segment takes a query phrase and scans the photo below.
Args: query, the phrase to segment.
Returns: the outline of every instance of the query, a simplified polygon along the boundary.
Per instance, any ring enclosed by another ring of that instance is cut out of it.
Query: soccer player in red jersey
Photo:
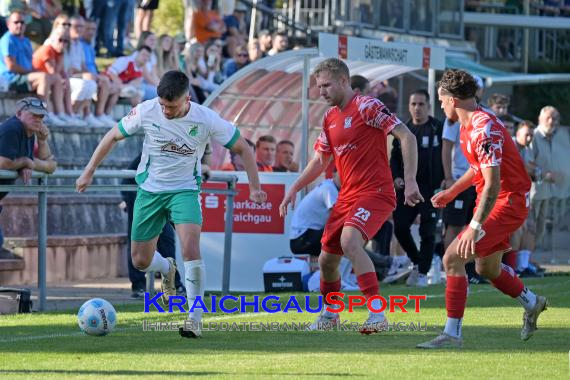
[[[375,98],[355,94],[351,88],[349,69],[343,61],[331,57],[316,66],[314,74],[320,94],[331,107],[324,116],[322,131],[314,146],[315,155],[298,179],[290,188],[280,206],[280,214],[285,217],[289,203],[294,208],[296,193],[319,177],[333,158],[342,183],[338,199],[331,212],[322,237],[322,251],[319,257],[321,273],[321,292],[323,296],[341,290],[341,281],[338,267],[343,253],[351,260],[360,289],[367,300],[379,293],[379,286],[373,264],[363,247],[368,240],[372,238],[391,214],[397,204],[387,154],[387,136],[389,132],[401,141],[405,170],[405,203],[411,206],[423,201],[415,179],[417,167],[417,147],[415,137],[400,120]],[[368,333],[380,331],[386,327],[387,321],[383,313],[371,313],[360,332]],[[324,310],[310,329],[328,328],[339,321],[339,314]],[[373,299],[371,307],[378,310],[381,306],[379,299]]]
[[[527,218],[531,182],[514,142],[499,119],[493,114],[479,107],[475,99],[477,84],[471,75],[462,70],[447,70],[438,84],[438,96],[447,119],[460,122],[460,145],[471,167],[453,186],[434,195],[431,200],[435,207],[441,208],[474,183],[476,187],[477,199],[472,221],[447,248],[443,261],[447,276],[446,299],[447,319],[444,331],[440,336],[416,347],[430,349],[462,346],[461,326],[467,297],[467,283],[465,264],[474,258],[478,273],[488,279],[498,290],[518,300],[524,309],[521,339],[527,341],[535,332],[538,315],[547,308],[547,299],[527,289],[511,268],[501,263],[503,254],[511,250],[509,236],[520,227]]]

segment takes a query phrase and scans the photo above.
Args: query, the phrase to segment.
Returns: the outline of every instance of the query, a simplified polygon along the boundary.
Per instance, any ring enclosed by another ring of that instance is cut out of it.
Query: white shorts
[[[97,91],[97,83],[93,80],[89,80],[78,78],[70,78],[71,94],[71,98],[72,102],[88,100],[91,100]]]

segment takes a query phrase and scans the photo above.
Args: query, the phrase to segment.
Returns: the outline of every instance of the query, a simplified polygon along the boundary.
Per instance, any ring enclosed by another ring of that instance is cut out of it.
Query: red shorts
[[[494,207],[490,214],[482,226],[482,231],[484,231],[484,235],[476,244],[476,253],[478,257],[486,257],[498,252],[503,253],[507,252],[511,250],[510,237],[527,219],[529,202],[528,193],[508,193],[508,195],[498,198]],[[468,226],[456,237],[460,239],[463,233],[470,226]],[[475,214],[477,206],[474,211]]]
[[[321,241],[322,247],[322,251],[333,254],[343,255],[340,241],[343,228],[346,226],[354,227],[360,231],[365,241],[369,240],[375,235],[392,213],[395,207],[396,202],[395,197],[374,195],[364,195],[354,200],[349,201],[339,200],[333,207],[325,227]]]

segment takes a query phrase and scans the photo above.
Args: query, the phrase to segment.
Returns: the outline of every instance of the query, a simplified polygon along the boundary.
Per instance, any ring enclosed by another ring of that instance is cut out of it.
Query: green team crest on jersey
[[[188,130],[188,134],[191,136],[196,136],[198,132],[199,124],[197,123],[193,124],[191,124]]]

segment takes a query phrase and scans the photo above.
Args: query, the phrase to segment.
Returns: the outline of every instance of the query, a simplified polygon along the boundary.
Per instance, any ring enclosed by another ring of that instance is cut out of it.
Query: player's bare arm
[[[114,147],[117,142],[125,138],[116,124],[109,132],[107,132],[96,148],[89,162],[80,177],[76,181],[76,191],[80,192],[84,192],[89,185],[91,184],[93,175],[96,169],[102,161]]]
[[[250,189],[250,200],[257,203],[261,203],[266,201],[267,195],[261,188],[257,167],[253,154],[249,146],[243,137],[240,136],[238,140],[230,150],[234,152],[240,156],[243,162],[248,177]]]
[[[465,172],[463,176],[458,179],[450,188],[443,190],[434,195],[431,199],[432,204],[436,208],[443,208],[450,202],[458,196],[458,195],[472,186],[472,181],[474,176],[474,172],[470,169]]]
[[[400,122],[391,132],[400,142],[404,167],[404,190],[405,204],[412,207],[424,200],[420,192],[416,181],[417,167],[417,144],[415,136],[410,132],[406,125]]]
[[[313,158],[295,182],[290,188],[286,194],[279,208],[281,217],[285,217],[287,214],[288,205],[291,204],[291,208],[294,209],[296,196],[296,193],[318,178],[321,174],[328,166],[330,163],[332,158],[332,154],[329,154],[318,151],[316,151]]]
[[[500,189],[500,166],[491,166],[493,167],[480,168],[485,182],[477,209],[469,226],[462,235],[458,245],[458,252],[461,257],[466,259],[475,254],[475,244],[481,232],[481,226],[490,214],[495,205]]]

